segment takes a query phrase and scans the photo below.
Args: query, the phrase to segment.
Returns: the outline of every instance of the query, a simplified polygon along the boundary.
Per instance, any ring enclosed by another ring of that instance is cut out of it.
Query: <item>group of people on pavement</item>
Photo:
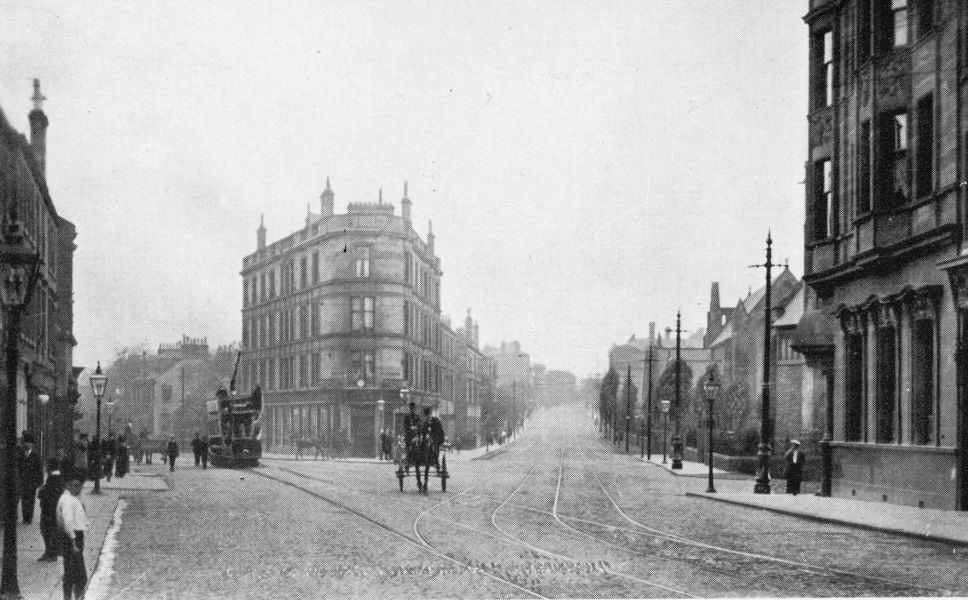
[[[24,432],[18,448],[16,478],[21,515],[24,523],[29,525],[33,520],[34,510],[38,500],[40,507],[39,527],[44,544],[44,552],[37,560],[41,562],[56,562],[59,555],[64,557],[63,593],[65,598],[83,598],[87,582],[87,574],[83,556],[84,537],[88,524],[84,506],[79,497],[82,486],[89,473],[88,456],[88,444],[80,436],[75,447],[83,450],[78,453],[81,459],[69,460],[61,450],[46,463],[47,476],[33,437],[29,432]]]

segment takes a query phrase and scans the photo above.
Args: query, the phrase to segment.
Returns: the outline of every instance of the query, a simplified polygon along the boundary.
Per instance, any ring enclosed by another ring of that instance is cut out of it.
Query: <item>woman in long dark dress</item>
[[[126,442],[125,435],[118,438],[116,450],[116,476],[122,478],[128,472],[129,466],[129,448]]]

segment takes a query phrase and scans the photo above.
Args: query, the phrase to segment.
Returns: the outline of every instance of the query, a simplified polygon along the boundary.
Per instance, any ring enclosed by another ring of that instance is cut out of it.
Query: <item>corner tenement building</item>
[[[965,396],[966,354],[957,350],[968,343],[968,257],[965,246],[968,131],[968,41],[966,35],[968,4],[962,0],[811,0],[806,18],[810,37],[809,133],[806,172],[805,279],[811,288],[793,345],[825,379],[830,401],[826,419],[832,439],[832,495],[950,509],[968,509],[968,400]]]
[[[30,431],[41,446],[42,452],[49,456],[59,447],[69,451],[73,424],[73,406],[77,398],[77,374],[81,371],[72,367],[73,346],[77,345],[72,333],[73,315],[73,262],[75,226],[58,214],[46,183],[46,143],[49,121],[42,108],[43,101],[38,80],[34,80],[34,109],[29,113],[30,141],[12,127],[0,108],[0,215],[7,215],[13,204],[28,237],[40,253],[41,262],[35,290],[21,320],[20,362],[17,367],[17,432]],[[40,400],[43,394],[50,398],[45,406]]]
[[[327,179],[318,215],[308,212],[304,228],[268,245],[264,223],[257,230],[257,250],[243,260],[243,356],[239,379],[242,388],[261,385],[265,400],[263,438],[268,448],[289,444],[293,437],[331,436],[344,432],[352,442],[353,455],[374,457],[380,429],[399,430],[402,416],[401,389],[409,389],[409,399],[419,405],[436,407],[451,439],[468,431],[478,436],[481,403],[494,385],[490,360],[477,349],[477,325],[468,317],[464,328],[453,332],[441,314],[441,262],[435,251],[435,237],[430,226],[424,242],[413,228],[406,184],[401,202],[402,215],[396,216],[393,205],[383,202],[381,191],[377,202],[350,202],[346,214],[334,214],[334,193]]]

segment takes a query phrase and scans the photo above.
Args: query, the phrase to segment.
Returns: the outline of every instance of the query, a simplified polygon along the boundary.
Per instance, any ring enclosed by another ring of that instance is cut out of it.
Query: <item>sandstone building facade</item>
[[[374,457],[381,428],[399,432],[406,400],[436,408],[451,437],[478,427],[483,387],[493,384],[489,359],[477,349],[477,324],[468,318],[463,329],[453,332],[441,314],[441,266],[431,225],[424,240],[414,231],[406,183],[399,217],[392,204],[383,202],[381,190],[377,202],[350,202],[344,215],[333,212],[335,195],[327,179],[318,214],[308,213],[304,228],[269,245],[264,224],[257,230],[257,250],[242,260],[243,299],[241,387],[261,386],[265,397],[264,442],[270,448],[289,444],[292,438],[344,435],[352,441],[353,455]]]
[[[80,370],[72,366],[73,351],[76,341],[73,336],[73,257],[76,232],[74,225],[58,214],[46,182],[46,144],[49,121],[42,107],[45,97],[41,95],[39,82],[34,79],[34,108],[29,114],[30,140],[15,130],[0,109],[0,214],[7,215],[14,207],[27,235],[38,251],[41,259],[36,286],[21,320],[20,362],[17,372],[17,432],[30,431],[40,444],[43,453],[49,455],[58,447],[69,449],[73,424],[73,407],[78,398],[76,377]],[[47,403],[41,401],[46,395]]]
[[[806,171],[805,277],[808,286],[807,309],[796,331],[796,345],[825,382],[833,456],[832,491],[833,495],[942,508],[968,509],[968,401],[965,397],[966,363],[963,346],[968,328],[968,262],[964,245],[968,149],[968,4],[961,0],[810,0],[806,17],[810,39],[809,132]]]

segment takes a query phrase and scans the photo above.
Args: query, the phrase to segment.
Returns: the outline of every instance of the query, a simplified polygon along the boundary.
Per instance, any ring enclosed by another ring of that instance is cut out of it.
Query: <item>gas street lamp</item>
[[[0,302],[4,308],[6,396],[0,415],[4,443],[3,452],[6,457],[16,457],[17,448],[16,397],[19,356],[20,322],[24,308],[28,305],[36,282],[41,259],[36,247],[25,231],[17,216],[16,198],[12,198],[10,211],[4,219],[0,241]],[[17,514],[16,461],[9,459],[3,462],[3,554],[0,569],[0,598],[21,598],[17,570]]]
[[[670,409],[671,403],[669,400],[663,400],[660,402],[661,406],[661,411],[663,414],[663,455],[662,464],[667,464],[667,436],[668,414]]]
[[[45,393],[38,394],[38,400],[41,406],[40,440],[40,451],[42,462],[46,466],[47,454],[45,446],[45,442],[47,418],[47,405],[50,399],[49,395]]]
[[[113,397],[109,397],[105,404],[107,410],[108,422],[108,437],[110,438],[112,435],[112,419],[113,411],[115,404]]]
[[[103,372],[98,361],[96,369],[94,373],[90,378],[90,384],[96,400],[96,422],[95,441],[94,464],[95,484],[91,494],[100,494],[101,458],[101,448],[102,442],[100,434],[101,412],[101,403],[105,391],[107,380],[107,376]]]
[[[708,485],[707,493],[715,493],[713,470],[713,454],[714,402],[719,392],[720,384],[716,381],[714,371],[710,370],[708,379],[703,384],[703,389],[705,397],[708,402]]]

